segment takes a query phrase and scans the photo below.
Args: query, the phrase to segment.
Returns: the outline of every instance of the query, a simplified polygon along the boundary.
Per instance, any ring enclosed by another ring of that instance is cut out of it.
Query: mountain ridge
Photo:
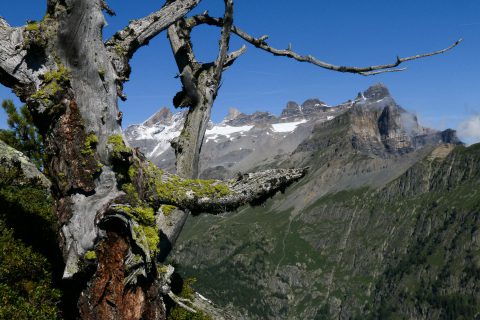
[[[200,158],[200,176],[206,178],[229,178],[239,171],[243,172],[252,168],[266,157],[285,157],[296,150],[314,131],[315,126],[331,121],[345,113],[350,113],[351,123],[353,130],[352,143],[386,155],[385,147],[393,152],[408,152],[420,148],[425,144],[439,142],[460,143],[453,130],[443,134],[437,131],[422,127],[415,116],[396,104],[386,87],[381,84],[377,84],[358,94],[354,100],[349,100],[336,106],[329,106],[318,98],[307,99],[300,105],[295,102],[289,101],[278,117],[262,110],[248,115],[232,107],[227,115],[220,123],[209,122]],[[173,149],[169,145],[171,140],[180,134],[186,111],[172,113],[166,107],[148,118],[143,124],[130,126],[125,129],[126,140],[133,146],[137,147],[157,165],[163,169],[174,172],[175,162]]]

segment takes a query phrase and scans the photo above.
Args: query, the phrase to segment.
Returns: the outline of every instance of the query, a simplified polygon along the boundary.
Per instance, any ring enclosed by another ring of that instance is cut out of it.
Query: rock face
[[[5,178],[8,172],[15,171],[15,176],[10,183],[13,185],[33,185],[47,189],[50,187],[50,183],[47,179],[24,154],[12,148],[0,140],[0,171]]]
[[[202,157],[203,176],[220,178],[237,176],[237,172],[254,171],[274,167],[310,167],[307,176],[281,194],[275,196],[263,206],[245,207],[229,215],[189,217],[171,259],[180,266],[181,274],[198,278],[196,288],[209,299],[235,314],[237,319],[366,319],[413,318],[417,319],[474,318],[480,316],[480,262],[478,258],[480,221],[480,147],[462,147],[453,130],[437,131],[422,127],[415,116],[396,104],[385,86],[378,84],[361,93],[354,99],[330,108],[318,99],[309,99],[301,105],[290,102],[278,118],[263,112],[248,116],[234,110],[221,124],[212,124],[207,132]],[[167,151],[157,158],[164,164],[168,161]]]

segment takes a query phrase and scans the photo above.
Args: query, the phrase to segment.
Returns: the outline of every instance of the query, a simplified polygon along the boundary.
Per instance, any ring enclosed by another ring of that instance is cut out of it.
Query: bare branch
[[[239,57],[246,52],[247,48],[244,44],[241,48],[233,52],[229,53],[226,57],[224,64],[224,70],[225,70],[235,62],[238,57]]]
[[[222,72],[223,72],[228,50],[229,49],[229,45],[231,30],[233,23],[233,0],[224,0],[225,4],[225,11],[223,20],[223,24],[221,33],[221,37],[219,47],[219,52],[216,60],[214,63],[215,67],[213,76],[217,83],[221,82],[220,81]]]
[[[103,10],[105,10],[106,13],[111,16],[115,16],[116,14],[108,5],[105,0],[101,0],[100,3],[101,6]]]
[[[167,295],[179,306],[184,309],[192,313],[196,314],[197,312],[196,310],[186,305],[184,302],[190,302],[189,300],[183,299],[177,296],[171,291],[169,291]]]
[[[159,10],[141,19],[132,21],[128,26],[118,32],[111,38],[105,44],[112,57],[113,62],[120,77],[128,78],[129,72],[128,61],[139,48],[148,44],[149,41],[187,13],[198,4],[202,0],[177,0],[169,2]]]
[[[374,75],[387,72],[395,72],[404,71],[406,68],[396,69],[396,67],[405,62],[419,59],[444,53],[455,47],[464,40],[460,39],[453,44],[446,48],[436,51],[428,53],[420,54],[403,58],[398,57],[394,63],[364,67],[342,66],[334,65],[318,59],[311,55],[303,56],[291,50],[291,45],[286,49],[277,49],[268,45],[266,41],[269,37],[265,35],[258,38],[253,37],[236,26],[233,26],[231,31],[241,38],[255,46],[276,56],[283,56],[291,58],[301,62],[306,62],[322,68],[339,72],[354,73],[360,74],[365,76]],[[210,17],[208,14],[195,15],[187,20],[187,25],[192,28],[200,24],[207,24],[212,26],[223,27],[224,23],[223,19]]]

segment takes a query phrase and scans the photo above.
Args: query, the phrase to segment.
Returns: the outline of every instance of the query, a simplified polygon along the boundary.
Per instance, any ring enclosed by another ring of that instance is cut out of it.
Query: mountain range
[[[274,167],[310,167],[307,176],[263,204],[215,216],[203,215],[189,217],[170,258],[183,275],[197,278],[195,288],[225,311],[225,319],[472,319],[480,316],[480,145],[465,147],[450,129],[439,131],[422,127],[415,116],[397,104],[385,86],[378,83],[338,106],[329,106],[318,99],[310,99],[301,104],[289,101],[279,117],[263,111],[248,115],[232,109],[221,123],[209,125],[201,155],[201,177],[227,179],[239,173]],[[125,133],[130,144],[139,148],[159,166],[171,171],[175,161],[168,141],[178,135],[185,114],[163,109],[142,124],[128,127]]]
[[[291,154],[312,147],[307,144],[315,143],[310,137],[315,128],[324,124],[329,125],[345,118],[345,114],[352,119],[350,134],[356,149],[366,151],[382,157],[389,155],[410,153],[420,149],[424,146],[441,142],[454,143],[460,142],[451,129],[441,132],[422,127],[418,122],[416,116],[398,106],[384,85],[378,84],[358,94],[356,98],[336,106],[330,106],[318,99],[308,99],[300,105],[293,101],[288,102],[278,117],[268,112],[260,111],[247,115],[232,107],[222,122],[215,124],[210,121],[205,137],[200,160],[200,177],[205,178],[228,178],[239,172],[249,171],[258,166],[268,166],[289,158]],[[158,166],[171,172],[175,172],[175,158],[169,142],[180,134],[187,111],[173,113],[167,108],[163,108],[141,124],[128,126],[125,131],[125,136],[131,145],[138,148]]]

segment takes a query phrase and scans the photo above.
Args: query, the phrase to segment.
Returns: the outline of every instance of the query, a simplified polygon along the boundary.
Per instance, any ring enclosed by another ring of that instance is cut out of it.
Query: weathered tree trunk
[[[128,61],[139,47],[188,12],[200,0],[187,0],[171,2],[158,11],[142,19],[134,21],[104,44],[102,37],[105,3],[101,0],[49,0],[47,13],[41,22],[32,22],[21,28],[12,28],[0,17],[0,82],[9,87],[27,104],[44,139],[47,159],[45,165],[47,176],[51,181],[56,213],[59,221],[59,242],[65,261],[64,279],[78,278],[80,295],[77,304],[78,315],[64,314],[68,318],[79,317],[83,319],[165,319],[165,311],[162,294],[168,294],[168,278],[156,268],[161,220],[167,216],[167,209],[160,210],[163,205],[172,205],[192,211],[222,212],[269,195],[304,175],[304,170],[271,171],[244,177],[238,181],[221,182],[186,180],[165,173],[144,159],[143,155],[127,146],[122,136],[121,117],[117,104],[117,97],[124,98],[122,87],[130,72]],[[205,114],[202,121],[208,120],[209,114]]]
[[[175,97],[173,101],[175,107],[187,107],[188,111],[181,135],[172,142],[176,157],[176,166],[177,174],[183,177],[194,178],[198,176],[199,157],[210,116],[212,107],[220,86],[223,71],[235,61],[247,48],[243,47],[234,53],[228,54],[231,29],[233,22],[233,0],[225,0],[225,14],[223,20],[222,32],[219,44],[219,51],[217,59],[210,63],[200,63],[196,61],[190,36],[191,30],[196,25],[182,18],[168,28],[168,35],[173,53],[177,63],[183,88]]]

